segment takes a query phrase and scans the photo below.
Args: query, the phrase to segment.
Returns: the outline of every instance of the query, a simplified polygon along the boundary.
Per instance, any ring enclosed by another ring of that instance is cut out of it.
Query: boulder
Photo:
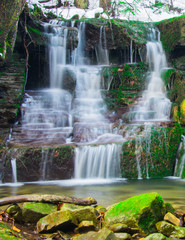
[[[135,196],[126,200],[110,206],[104,217],[106,226],[109,227],[114,224],[118,223],[122,223],[127,225],[130,228],[134,228],[138,229],[141,233],[143,232],[148,234],[154,232],[156,229],[155,225],[158,221],[162,220],[166,212],[165,205],[163,200],[161,196],[157,193],[147,193],[137,196]]]
[[[37,231],[40,232],[52,232],[56,230],[57,229],[65,230],[66,232],[69,228],[69,230],[73,230],[78,225],[77,221],[68,210],[65,210],[61,211],[57,211],[46,216],[40,219],[37,223]]]
[[[36,223],[41,218],[47,215],[56,211],[57,211],[57,205],[49,203],[39,203],[41,202],[36,203],[32,202],[34,203],[24,203],[22,210],[22,220],[23,222],[32,223]]]
[[[90,231],[96,231],[96,226],[95,226],[93,221],[81,221],[77,228],[75,230],[76,233],[84,233]]]
[[[101,229],[99,232],[94,232],[92,231],[85,234],[83,234],[79,236],[76,236],[72,239],[75,240],[119,240],[112,231],[106,228]]]
[[[145,238],[143,239],[145,240],[167,240],[168,238],[162,234],[160,233],[154,233],[149,235]]]

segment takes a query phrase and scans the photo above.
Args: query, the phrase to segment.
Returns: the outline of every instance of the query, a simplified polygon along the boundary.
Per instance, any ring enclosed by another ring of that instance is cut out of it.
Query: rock
[[[132,239],[130,234],[126,233],[116,233],[115,236],[120,240],[128,240]]]
[[[40,232],[51,232],[57,229],[65,230],[66,232],[69,228],[69,230],[73,230],[78,224],[76,219],[71,215],[70,211],[66,210],[62,210],[64,211],[57,211],[46,216],[40,219],[37,223],[37,231]]]
[[[9,206],[6,210],[7,213],[11,216],[17,221],[20,222],[22,222],[22,210],[19,206],[18,204],[13,204]]]
[[[56,211],[57,211],[57,205],[49,203],[41,203],[37,202],[39,203],[24,203],[22,210],[22,220],[23,222],[32,223],[36,223],[41,218],[47,215]]]
[[[166,211],[164,202],[161,196],[157,193],[148,193],[137,196],[135,196],[119,203],[110,206],[104,217],[106,226],[109,227],[114,224],[118,223],[122,223],[127,225],[127,226],[131,228],[135,228],[139,229],[140,232],[151,233],[156,230],[155,225],[158,221],[163,219],[164,216]]]
[[[175,227],[175,230],[171,233],[170,238],[175,239],[173,238],[181,239],[185,239],[185,228],[183,227]]]
[[[96,227],[93,221],[81,221],[77,228],[75,230],[76,233],[84,233],[90,231],[96,231]]]
[[[125,232],[129,232],[129,228],[130,229],[126,224],[119,223],[118,223],[111,225],[109,228],[110,230],[116,233]]]
[[[146,240],[167,240],[168,238],[167,237],[160,233],[154,233],[152,234],[151,234],[145,238],[143,239]]]
[[[66,203],[64,203],[60,210],[61,212],[65,211],[69,211],[71,215],[75,218],[78,223],[81,223],[83,221],[92,221],[94,225],[94,227],[97,227],[98,229],[98,222],[97,218],[98,214],[95,208],[90,206],[84,207],[77,205]]]
[[[86,233],[88,234],[83,234],[79,236],[74,237],[73,240],[119,240],[113,232],[106,228],[101,229],[99,232],[93,232],[93,231]]]
[[[161,221],[157,223],[156,222],[156,227],[158,231],[159,232],[163,234],[168,237],[171,235],[174,230],[175,232],[175,226],[170,223],[169,223],[165,221]]]
[[[171,213],[169,212],[164,216],[164,220],[169,222],[177,226],[181,225],[180,224],[180,219],[179,219]]]
[[[100,205],[97,205],[95,208],[99,214],[102,214],[106,212],[106,208]]]

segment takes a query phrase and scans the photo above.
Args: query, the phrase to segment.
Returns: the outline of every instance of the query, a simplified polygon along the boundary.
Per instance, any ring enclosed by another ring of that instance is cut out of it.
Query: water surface
[[[185,211],[185,181],[177,178],[167,178],[165,179],[160,179],[138,180],[121,180],[119,179],[114,181],[103,179],[97,180],[99,179],[87,181],[87,179],[78,181],[79,180],[68,180],[45,182],[25,183],[21,185],[6,184],[2,184],[0,188],[0,196],[3,197],[26,194],[47,194],[64,195],[78,197],[86,197],[90,196],[96,199],[98,203],[106,207],[117,202],[121,201],[133,196],[149,192],[158,192],[163,198],[167,202],[172,203],[175,209]]]

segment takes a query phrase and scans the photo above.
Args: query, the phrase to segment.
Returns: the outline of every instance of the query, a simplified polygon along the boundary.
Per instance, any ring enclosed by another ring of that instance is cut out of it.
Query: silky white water
[[[167,68],[167,63],[165,53],[164,53],[160,39],[160,33],[152,28],[149,41],[147,43],[147,59],[149,66],[149,74],[147,82],[148,82],[147,89],[143,93],[141,99],[139,99],[138,104],[131,110],[130,115],[130,121],[168,121],[170,116],[171,106],[171,102],[166,96],[165,92],[165,88],[161,76],[163,70]]]

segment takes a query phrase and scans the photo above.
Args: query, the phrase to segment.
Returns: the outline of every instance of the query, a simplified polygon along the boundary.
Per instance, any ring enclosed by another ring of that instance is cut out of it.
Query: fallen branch
[[[0,199],[0,206],[6,205],[9,204],[25,202],[42,202],[59,203],[61,202],[66,203],[70,203],[78,205],[88,206],[89,205],[96,204],[97,202],[96,200],[91,197],[85,198],[79,198],[63,196],[49,195],[45,195],[20,195],[18,196],[8,197]]]

